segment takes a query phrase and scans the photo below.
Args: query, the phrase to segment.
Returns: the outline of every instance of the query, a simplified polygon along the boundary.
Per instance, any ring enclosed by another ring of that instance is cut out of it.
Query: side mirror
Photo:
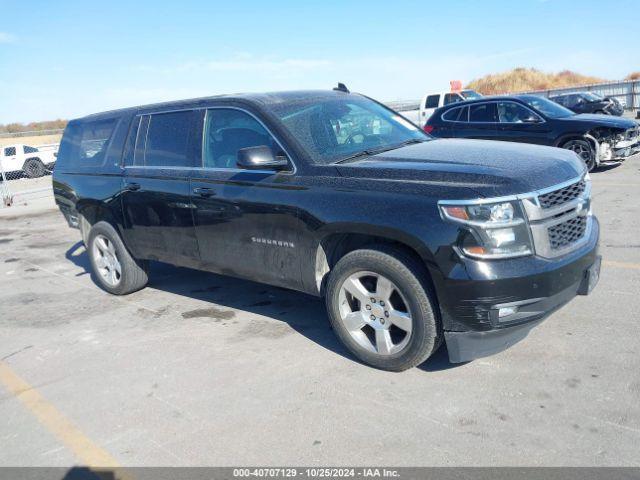
[[[523,121],[525,123],[533,124],[542,122],[540,121],[542,120],[538,117],[534,115],[531,115],[531,116],[524,118]]]
[[[263,145],[261,146],[249,147],[238,150],[237,155],[237,167],[250,170],[282,170],[288,168],[288,162],[285,157],[275,156],[272,150],[269,146]]]

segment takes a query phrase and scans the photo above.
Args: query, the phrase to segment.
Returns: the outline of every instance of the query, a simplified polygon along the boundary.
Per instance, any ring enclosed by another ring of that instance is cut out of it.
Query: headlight
[[[443,219],[462,225],[466,231],[459,240],[458,246],[466,256],[478,258],[489,259],[508,258],[533,254],[532,242],[529,229],[520,202],[515,201],[488,203],[440,202],[439,205]]]

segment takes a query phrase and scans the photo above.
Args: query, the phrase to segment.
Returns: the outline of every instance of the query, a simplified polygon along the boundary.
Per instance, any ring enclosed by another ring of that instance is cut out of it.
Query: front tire
[[[594,149],[590,142],[586,140],[578,139],[573,139],[575,140],[570,140],[564,143],[561,148],[562,148],[574,151],[585,163],[587,167],[588,171],[592,171],[596,165],[596,154]]]
[[[95,280],[101,288],[112,294],[119,295],[125,295],[140,290],[148,283],[147,267],[146,263],[133,258],[124,245],[115,229],[107,222],[101,221],[92,226],[88,236],[87,248]]]
[[[326,304],[332,326],[337,336],[351,353],[365,363],[377,368],[392,371],[402,371],[419,365],[437,350],[441,342],[440,328],[437,320],[434,295],[426,287],[425,273],[420,264],[401,250],[380,246],[351,252],[340,259],[331,272],[327,285]]]
[[[28,178],[38,178],[44,176],[46,169],[44,165],[39,158],[32,158],[27,160],[26,160],[24,165],[23,170],[25,174]]]

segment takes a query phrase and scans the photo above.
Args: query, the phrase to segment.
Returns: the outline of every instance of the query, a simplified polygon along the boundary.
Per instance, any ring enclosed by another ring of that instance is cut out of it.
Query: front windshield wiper
[[[388,146],[375,149],[368,149],[354,154],[341,159],[333,163],[336,164],[345,163],[345,162],[359,158],[363,156],[370,156],[374,155],[388,151],[394,150],[408,145],[424,142],[428,140],[416,139],[411,139],[392,146]]]

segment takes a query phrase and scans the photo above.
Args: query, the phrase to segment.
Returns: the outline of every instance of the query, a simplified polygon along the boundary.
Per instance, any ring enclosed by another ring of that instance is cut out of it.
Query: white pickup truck
[[[14,144],[0,147],[0,170],[8,177],[15,176],[16,172],[20,172],[24,175],[30,178],[35,178],[43,176],[48,170],[52,170],[57,156],[58,144],[44,145],[38,147],[34,147],[22,144]]]
[[[419,105],[419,109],[415,110],[409,110],[401,112],[404,116],[420,127],[424,127],[429,118],[437,108],[453,103],[468,100],[480,98],[482,95],[470,89],[464,89],[459,91],[454,91],[431,93],[423,96]]]

